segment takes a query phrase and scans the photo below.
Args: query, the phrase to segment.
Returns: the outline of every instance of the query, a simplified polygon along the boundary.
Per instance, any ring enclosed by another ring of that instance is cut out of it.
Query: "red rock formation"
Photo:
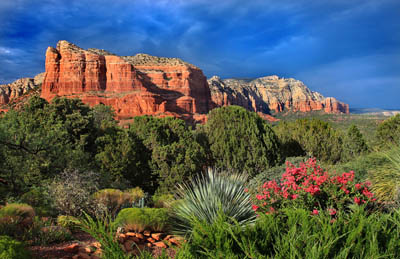
[[[19,79],[10,84],[0,85],[0,106],[3,106],[11,102],[16,100],[30,91],[39,87],[42,83],[44,75],[44,73],[40,73],[42,74],[39,74],[33,78],[25,78]]]
[[[119,119],[129,118],[134,116],[141,115],[176,116],[189,120],[204,120],[204,116],[209,110],[211,98],[206,78],[200,69],[179,59],[167,58],[160,58],[142,54],[130,57],[120,57],[104,51],[93,49],[85,50],[65,41],[60,41],[55,48],[49,47],[46,53],[46,73],[42,88],[41,97],[50,100],[57,96],[72,98],[78,97],[85,103],[92,106],[102,103],[113,107]]]
[[[308,88],[300,81],[291,78],[287,79],[274,76],[269,76],[251,80],[229,79],[222,80],[218,77],[212,77],[208,82],[211,90],[212,100],[216,106],[238,105],[255,112],[266,114],[272,112],[281,112],[285,110],[305,112],[320,110],[329,113],[349,113],[349,108],[348,104],[342,103],[331,97],[325,98],[320,93],[312,91]]]

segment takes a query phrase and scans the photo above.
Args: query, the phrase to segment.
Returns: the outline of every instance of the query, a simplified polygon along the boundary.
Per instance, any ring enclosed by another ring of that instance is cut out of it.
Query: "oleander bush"
[[[286,170],[279,182],[275,180],[265,182],[260,188],[254,200],[253,209],[259,214],[272,213],[278,210],[286,208],[303,208],[317,215],[321,210],[327,210],[331,215],[335,215],[339,210],[343,212],[347,210],[349,205],[354,204],[360,205],[363,204],[373,204],[376,199],[370,191],[370,182],[354,183],[354,172],[345,173],[335,176],[330,175],[317,164],[315,159],[310,159],[305,163],[301,163],[298,168],[288,162]]]
[[[163,208],[126,208],[120,211],[114,223],[124,228],[125,229],[139,232],[145,230],[149,230],[157,232],[167,231],[170,223],[170,217],[167,209]]]
[[[30,259],[31,257],[30,253],[26,250],[24,244],[20,242],[15,240],[8,236],[0,236],[0,258],[5,259]]]

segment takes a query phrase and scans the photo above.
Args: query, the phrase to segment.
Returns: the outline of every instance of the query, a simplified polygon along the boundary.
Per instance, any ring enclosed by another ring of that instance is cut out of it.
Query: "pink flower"
[[[332,216],[336,214],[337,213],[335,209],[328,209],[329,214]]]
[[[319,213],[320,212],[316,209],[315,208],[312,212],[313,215],[318,215]]]
[[[361,200],[357,197],[355,197],[354,200],[355,203],[359,205],[361,204]]]
[[[361,189],[361,184],[357,183],[356,185],[355,183],[355,187],[357,190]]]
[[[245,188],[244,191],[245,192],[247,193],[249,190],[248,188]]]
[[[298,195],[297,194],[293,194],[292,196],[292,200],[294,200],[298,198]]]
[[[260,207],[256,205],[252,205],[252,208],[254,211],[258,211],[256,210]]]

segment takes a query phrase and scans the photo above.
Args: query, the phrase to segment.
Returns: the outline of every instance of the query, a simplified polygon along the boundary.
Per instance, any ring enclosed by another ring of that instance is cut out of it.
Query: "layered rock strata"
[[[326,98],[319,93],[311,91],[303,82],[290,78],[280,78],[277,76],[270,76],[258,78],[253,80],[233,79],[225,79],[223,80],[216,76],[207,80],[211,91],[212,100],[217,106],[238,105],[246,108],[246,109],[260,113],[269,114],[271,111],[276,112],[281,112],[285,110],[305,112],[320,110],[329,113],[349,113],[349,108],[348,104],[343,103],[332,97]]]
[[[120,57],[103,50],[92,49],[84,50],[66,41],[59,41],[56,48],[48,47],[46,54],[46,72],[42,88],[41,97],[50,100],[57,96],[72,98],[77,97],[87,104],[92,106],[102,103],[113,107],[119,120],[141,115],[175,116],[189,120],[203,121],[211,106],[211,97],[206,78],[200,69],[177,58],[161,58],[143,54],[132,56]]]
[[[36,89],[42,85],[42,82],[44,77],[44,73],[42,73],[37,75],[33,78],[25,78],[19,79],[9,84],[0,85],[0,106],[6,105],[7,104],[14,100],[19,98],[24,95],[30,91],[34,89]]]

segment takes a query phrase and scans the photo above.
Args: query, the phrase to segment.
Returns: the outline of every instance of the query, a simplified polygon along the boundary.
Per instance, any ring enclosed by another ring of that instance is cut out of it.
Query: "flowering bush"
[[[370,183],[368,182],[354,184],[354,172],[352,171],[336,176],[331,176],[316,164],[316,159],[312,158],[305,163],[301,163],[298,168],[288,162],[286,170],[279,182],[275,180],[265,182],[258,191],[253,202],[253,210],[259,214],[264,213],[268,214],[285,207],[303,208],[310,211],[314,215],[318,215],[321,210],[326,212],[333,216],[340,210],[345,210],[349,204],[356,204],[360,205],[375,201],[374,195],[369,190]]]

